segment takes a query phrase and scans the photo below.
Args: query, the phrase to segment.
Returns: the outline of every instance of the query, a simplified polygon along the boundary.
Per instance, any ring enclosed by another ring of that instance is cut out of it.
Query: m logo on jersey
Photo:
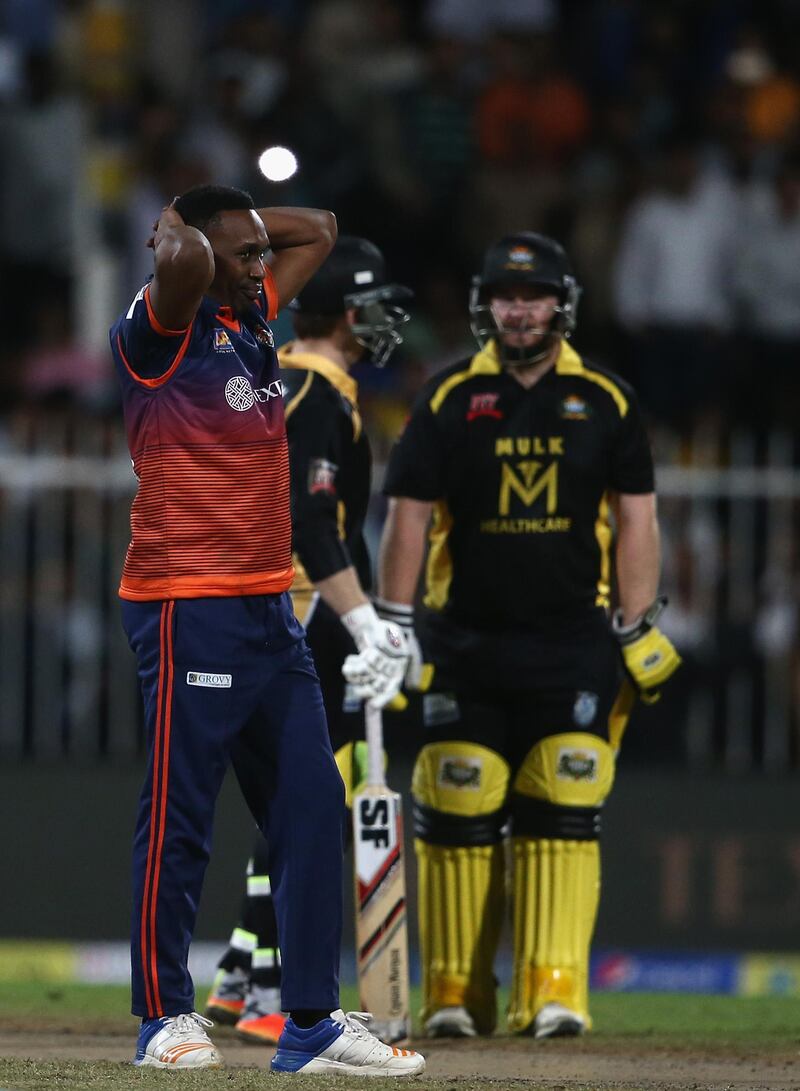
[[[496,407],[500,394],[493,392],[485,392],[471,395],[470,404],[466,416],[467,421],[471,421],[479,417],[490,417],[496,419],[502,419],[503,415]]]
[[[308,477],[308,490],[311,495],[325,493],[333,496],[337,496],[335,481],[338,466],[322,457],[310,461]]]
[[[227,331],[223,329],[214,329],[214,347],[217,352],[233,352],[234,348]]]
[[[554,460],[541,474],[542,463],[538,461],[526,460],[517,463],[515,467],[506,462],[502,463],[498,510],[500,516],[508,516],[510,513],[512,493],[527,507],[531,507],[541,494],[546,493],[546,511],[549,516],[556,512],[558,501],[558,463]]]

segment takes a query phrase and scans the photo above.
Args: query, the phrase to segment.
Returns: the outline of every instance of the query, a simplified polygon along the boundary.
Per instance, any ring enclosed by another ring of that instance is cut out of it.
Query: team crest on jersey
[[[274,337],[270,328],[268,327],[257,326],[253,331],[255,337],[258,342],[271,348],[274,348]]]
[[[471,421],[479,417],[488,417],[496,419],[502,419],[503,413],[496,408],[500,395],[495,392],[474,393],[471,397],[469,407],[466,416],[467,421]]]
[[[234,347],[226,330],[218,328],[214,330],[214,347],[217,352],[234,352]]]
[[[589,726],[595,718],[598,706],[598,695],[589,691],[578,691],[573,708],[573,718],[574,722],[577,726],[584,727]]]
[[[522,245],[517,245],[510,248],[508,252],[505,268],[509,269],[529,271],[534,269],[535,265],[535,256],[532,250]]]
[[[598,767],[598,751],[567,748],[560,748],[556,769],[556,776],[560,779],[575,781],[592,782],[597,781]]]
[[[576,395],[569,395],[561,401],[560,411],[560,415],[563,419],[578,420],[588,420],[590,413],[590,407],[584,399]]]
[[[478,758],[455,757],[449,756],[440,759],[437,781],[443,787],[477,791],[481,788],[482,766],[482,760]]]
[[[337,465],[323,458],[318,458],[311,461],[309,466],[308,483],[308,490],[311,495],[322,493],[336,496],[336,489],[335,480],[338,469]]]

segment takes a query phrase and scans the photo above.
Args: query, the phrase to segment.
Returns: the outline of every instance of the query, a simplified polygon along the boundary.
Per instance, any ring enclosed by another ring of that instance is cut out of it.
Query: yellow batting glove
[[[423,662],[420,669],[417,688],[420,692],[424,693],[428,692],[432,685],[434,676],[435,669],[434,664]]]
[[[652,704],[660,698],[660,688],[678,668],[683,661],[671,642],[654,624],[668,603],[666,597],[660,596],[636,622],[627,626],[621,625],[621,612],[617,611],[612,621],[612,630],[619,644],[626,671],[636,687],[640,697],[645,703]]]
[[[435,669],[433,664],[426,663],[422,663],[420,669],[417,683],[413,688],[422,693],[426,693],[430,688],[432,684]],[[386,710],[400,712],[405,710],[408,705],[408,699],[401,690],[386,706]]]

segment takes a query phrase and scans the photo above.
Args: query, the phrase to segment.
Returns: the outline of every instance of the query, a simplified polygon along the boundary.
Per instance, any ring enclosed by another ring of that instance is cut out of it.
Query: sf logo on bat
[[[359,837],[361,841],[377,849],[388,849],[392,843],[393,819],[391,801],[385,798],[374,798],[366,797],[358,800]]]

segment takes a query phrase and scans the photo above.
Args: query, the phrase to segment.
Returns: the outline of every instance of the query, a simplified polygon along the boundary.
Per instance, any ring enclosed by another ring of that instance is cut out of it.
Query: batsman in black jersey
[[[435,376],[424,389],[390,458],[384,491],[392,498],[381,549],[380,588],[383,615],[411,628],[411,612],[428,536],[423,643],[436,672],[423,701],[427,740],[417,758],[412,785],[419,880],[419,912],[425,1019],[429,1034],[457,1036],[491,1032],[497,1019],[493,962],[504,910],[506,859],[512,869],[514,966],[509,1016],[510,1029],[539,1037],[579,1033],[588,1028],[588,958],[598,903],[600,811],[613,783],[616,755],[635,691],[650,701],[681,660],[654,624],[664,602],[658,599],[659,545],[651,454],[635,395],[624,381],[585,359],[571,347],[579,291],[562,247],[548,237],[522,232],[492,245],[472,289],[470,312],[479,352]],[[618,608],[610,623],[613,581]]]
[[[411,294],[408,289],[390,282],[381,252],[367,240],[341,235],[328,259],[292,304],[297,339],[279,350],[290,458],[294,580],[291,591],[296,615],[305,626],[321,685],[332,746],[345,784],[347,805],[366,769],[362,699],[382,706],[395,696],[408,669],[406,643],[402,630],[378,617],[366,594],[371,585],[371,567],[363,532],[370,494],[371,453],[359,412],[357,384],[348,371],[364,355],[382,367],[401,340],[400,329],[409,316],[402,306]],[[206,1010],[218,1020],[234,1023],[244,1039],[269,1043],[277,1041],[284,1021],[279,1012],[280,959],[263,838],[259,837],[248,868],[247,889],[240,920],[223,957]],[[348,656],[360,684],[347,691],[342,669]]]

